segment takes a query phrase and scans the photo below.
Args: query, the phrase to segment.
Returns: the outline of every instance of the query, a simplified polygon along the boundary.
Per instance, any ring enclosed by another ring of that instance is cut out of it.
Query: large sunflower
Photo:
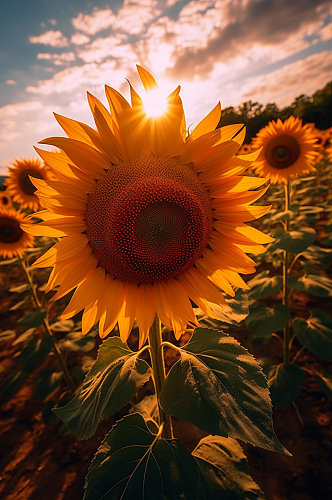
[[[166,113],[156,117],[147,117],[142,100],[130,85],[131,105],[115,90],[106,86],[106,94],[111,110],[111,114],[96,97],[88,94],[88,100],[96,123],[97,131],[80,122],[57,115],[55,116],[69,138],[53,137],[40,142],[58,147],[60,152],[37,151],[54,172],[57,181],[32,180],[38,189],[36,193],[46,210],[35,214],[44,221],[28,229],[31,234],[65,237],[34,263],[38,267],[53,267],[46,290],[61,285],[52,300],[58,299],[76,287],[75,293],[61,317],[69,318],[84,308],[82,330],[85,335],[99,319],[100,337],[105,337],[118,322],[121,340],[127,340],[136,317],[140,332],[140,345],[144,344],[156,313],[164,325],[173,329],[178,339],[189,324],[198,324],[189,298],[210,317],[216,317],[214,312],[224,301],[221,289],[234,296],[233,287],[249,288],[238,274],[255,272],[254,262],[244,252],[259,253],[264,251],[263,244],[273,241],[270,237],[251,227],[245,223],[265,214],[270,207],[251,206],[267,189],[256,190],[267,180],[241,176],[258,154],[235,156],[244,139],[245,132],[239,124],[215,130],[220,118],[220,103],[198,125],[187,138],[184,113],[178,88],[168,96]],[[138,66],[138,71],[146,91],[156,91],[156,82],[150,73]]]
[[[302,120],[291,116],[283,122],[279,118],[276,123],[274,120],[258,132],[257,136],[252,140],[252,148],[263,148],[258,158],[253,164],[257,174],[263,176],[270,177],[272,184],[279,183],[287,183],[289,178],[295,178],[299,176],[316,170],[312,165],[315,161],[316,157],[316,142],[317,138],[309,125],[302,126]]]
[[[26,247],[34,247],[34,237],[22,230],[21,225],[24,217],[20,213],[13,209],[0,208],[0,257],[5,258],[11,258],[18,256],[23,257]],[[24,227],[27,227],[26,222]]]
[[[38,199],[35,194],[36,188],[30,180],[30,176],[39,179],[50,179],[50,170],[37,158],[30,159],[28,158],[23,158],[14,161],[12,167],[8,167],[9,173],[9,177],[6,178],[4,183],[7,187],[6,193],[12,197],[14,201],[20,204],[21,208],[29,208],[34,211],[38,210],[39,206]]]

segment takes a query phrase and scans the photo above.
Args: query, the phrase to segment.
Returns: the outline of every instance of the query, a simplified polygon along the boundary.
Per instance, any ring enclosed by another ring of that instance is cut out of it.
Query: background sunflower
[[[22,214],[13,209],[0,208],[0,257],[5,258],[12,258],[16,256],[23,257],[25,249],[34,245],[34,237],[28,234],[20,227],[23,220]]]
[[[4,183],[7,187],[7,193],[12,197],[14,201],[20,204],[21,208],[29,208],[34,211],[38,210],[39,206],[38,198],[35,195],[36,188],[30,180],[29,176],[39,179],[47,179],[51,177],[49,169],[37,158],[32,159],[26,158],[22,158],[14,161],[12,167],[8,167],[9,173],[9,177],[6,178]]]
[[[257,160],[253,162],[253,167],[258,175],[263,176],[270,177],[272,184],[279,183],[287,183],[289,178],[294,178],[316,170],[313,166],[317,155],[316,150],[317,147],[316,142],[317,138],[309,125],[302,126],[302,120],[292,116],[283,122],[279,119],[271,122],[259,132],[252,142],[253,149],[263,148]]]

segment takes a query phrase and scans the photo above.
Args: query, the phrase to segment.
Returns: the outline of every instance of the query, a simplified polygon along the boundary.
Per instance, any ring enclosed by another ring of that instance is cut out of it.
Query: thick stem
[[[290,255],[288,251],[284,249],[283,272],[283,303],[287,308],[289,305],[289,288],[288,284]],[[290,327],[289,322],[283,329],[283,361],[284,365],[288,365],[290,362]],[[290,181],[289,179],[286,185],[285,183],[285,211],[289,211],[290,201],[290,194],[291,188]],[[286,220],[286,231],[290,231],[289,216]]]
[[[56,339],[54,336],[46,317],[43,322],[44,322],[44,326],[48,335],[54,338],[54,344],[53,349],[56,356],[63,371],[64,377],[66,381],[67,386],[70,392],[75,392],[75,387],[71,377],[69,373],[65,362],[62,355]],[[40,311],[42,308],[33,283],[32,277],[23,259],[21,259],[21,267],[26,278],[31,287],[31,294],[37,311]]]
[[[159,401],[159,397],[161,389],[166,377],[163,355],[163,351],[160,321],[157,315],[156,315],[148,336],[150,347],[151,363],[152,365],[153,377],[158,405],[160,420],[160,424],[164,424],[162,434],[163,438],[169,439],[173,438],[172,425],[170,415],[167,415],[161,407]]]

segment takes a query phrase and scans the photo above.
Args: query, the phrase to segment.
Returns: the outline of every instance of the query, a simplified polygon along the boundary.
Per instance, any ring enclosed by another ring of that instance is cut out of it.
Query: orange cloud
[[[48,45],[54,47],[65,47],[69,45],[67,38],[58,30],[56,31],[51,30],[44,33],[42,35],[33,37],[33,36],[29,37],[29,39],[30,43],[35,44],[41,44]]]

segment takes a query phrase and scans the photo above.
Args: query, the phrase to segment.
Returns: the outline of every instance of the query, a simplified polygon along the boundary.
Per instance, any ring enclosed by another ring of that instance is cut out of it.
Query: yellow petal
[[[134,322],[136,313],[137,301],[137,285],[127,283],[125,289],[123,300],[123,305],[120,311],[118,318],[118,325],[120,334],[120,338],[122,342],[126,342],[131,332]]]
[[[104,169],[108,169],[111,167],[111,163],[98,151],[85,143],[72,139],[61,137],[50,137],[39,142],[42,144],[46,144],[55,146],[64,151],[65,153],[75,165],[84,171],[88,172],[96,178],[100,178],[105,176],[105,172]]]
[[[152,75],[144,68],[142,66],[136,65],[141,81],[144,87],[145,91],[149,91],[151,90],[158,89],[158,86],[156,81]]]
[[[219,101],[217,104],[207,116],[202,120],[198,124],[193,131],[191,135],[191,139],[195,139],[208,132],[215,130],[220,120],[221,114],[221,105]]]
[[[139,329],[139,349],[144,345],[148,336],[151,327],[155,317],[155,309],[152,290],[152,285],[139,285],[137,293],[137,300],[136,317]]]

